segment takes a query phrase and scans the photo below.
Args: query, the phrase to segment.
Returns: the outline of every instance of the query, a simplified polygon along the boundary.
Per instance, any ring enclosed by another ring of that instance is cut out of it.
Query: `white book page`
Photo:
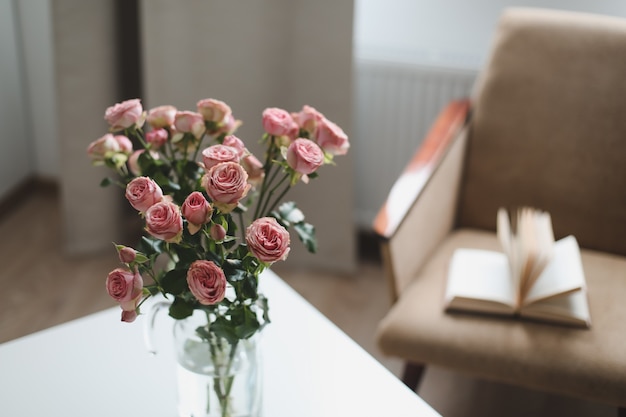
[[[511,277],[510,269],[507,257],[502,253],[491,251],[475,249],[458,249],[454,252],[449,265],[448,278],[445,296],[446,306],[455,298],[460,298],[492,301],[512,306],[515,302],[515,289]]]
[[[534,318],[578,325],[589,327],[591,324],[591,320],[586,293],[582,291],[576,291],[567,294],[539,301],[522,309],[521,315],[525,317],[530,317]]]
[[[554,255],[552,259],[530,289],[524,301],[526,305],[551,296],[580,289],[585,288],[585,279],[580,256],[580,251],[576,239],[572,236],[568,236],[556,242],[554,246]]]

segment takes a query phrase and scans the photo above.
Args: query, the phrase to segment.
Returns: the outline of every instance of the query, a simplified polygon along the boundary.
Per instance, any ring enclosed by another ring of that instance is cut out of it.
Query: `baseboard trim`
[[[23,180],[6,193],[4,196],[0,197],[0,219],[3,218],[22,204],[32,192],[58,193],[59,189],[59,185],[56,181],[49,179],[33,176],[31,176]]]

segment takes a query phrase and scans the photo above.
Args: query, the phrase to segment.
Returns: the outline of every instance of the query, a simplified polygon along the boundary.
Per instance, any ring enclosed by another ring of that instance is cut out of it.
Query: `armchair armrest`
[[[454,223],[456,203],[464,152],[466,131],[465,127],[470,108],[469,100],[452,101],[440,114],[419,149],[392,188],[387,199],[374,221],[373,229],[382,238],[381,251],[387,274],[390,279],[391,291],[394,300],[416,274],[423,261],[452,228]]]

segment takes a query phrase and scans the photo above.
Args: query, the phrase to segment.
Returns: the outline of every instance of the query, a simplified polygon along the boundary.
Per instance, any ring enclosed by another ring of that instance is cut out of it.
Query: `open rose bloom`
[[[310,181],[336,156],[345,154],[349,148],[348,138],[341,128],[313,107],[305,105],[300,111],[292,112],[269,106],[259,117],[258,126],[263,128],[263,153],[253,154],[246,145],[248,140],[234,135],[241,122],[234,116],[231,106],[220,100],[210,98],[197,101],[194,111],[181,110],[169,105],[161,105],[144,111],[140,99],[127,100],[105,109],[105,117],[110,130],[87,146],[87,154],[94,164],[108,166],[116,176],[103,181],[102,185],[118,184],[129,205],[135,210],[137,221],[143,223],[143,234],[136,245],[116,245],[117,257],[122,266],[112,270],[106,278],[106,290],[122,310],[122,321],[135,321],[146,298],[163,293],[171,302],[170,316],[181,319],[200,309],[221,325],[208,328],[208,332],[228,329],[229,338],[247,339],[260,330],[266,322],[268,302],[257,290],[262,271],[277,262],[286,260],[291,249],[291,230],[311,253],[316,251],[315,231],[293,201],[282,201],[294,185],[311,187]]]

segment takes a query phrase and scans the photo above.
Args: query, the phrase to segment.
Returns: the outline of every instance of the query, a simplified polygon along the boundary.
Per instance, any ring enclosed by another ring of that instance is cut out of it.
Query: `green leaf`
[[[265,323],[266,324],[270,323],[269,312],[269,305],[268,300],[265,296],[261,295],[260,294],[256,302],[256,305],[260,307],[263,313],[263,319]]]
[[[236,344],[240,339],[235,332],[232,324],[228,320],[223,317],[217,317],[215,321],[210,325],[210,331],[217,336],[225,339],[232,345]]]
[[[258,279],[256,275],[250,274],[245,274],[245,280],[243,280],[243,284],[241,288],[242,296],[248,299],[255,300],[258,296]]]
[[[316,253],[317,249],[317,243],[315,235],[315,230],[314,226],[308,223],[303,222],[294,225],[294,228],[299,238],[303,243],[307,249],[311,253]]]
[[[112,184],[113,182],[111,178],[107,177],[104,177],[100,183],[100,187],[106,187]]]
[[[149,294],[153,296],[159,293],[159,289],[157,285],[146,285],[145,287],[144,285],[144,290],[147,290]]]
[[[239,260],[233,259],[229,259],[221,266],[227,278],[228,282],[232,283],[240,281],[245,278],[245,270],[242,269],[242,262]]]
[[[185,267],[189,267],[194,261],[198,260],[198,255],[195,249],[188,247],[178,246],[174,249],[180,260],[177,262],[177,266]]]
[[[305,217],[301,210],[297,208],[296,203],[291,201],[280,204],[276,212],[271,213],[277,215],[277,219],[287,227],[288,227],[292,224],[300,223],[304,221]]]
[[[153,255],[162,253],[162,247],[163,241],[157,239],[153,239],[145,236],[142,236],[140,244],[138,246],[139,251],[145,254],[149,257]]]
[[[255,313],[251,310],[249,306],[243,306],[232,312],[232,322],[234,325],[234,331],[237,337],[241,339],[246,339],[252,336],[261,326]]]
[[[175,319],[183,319],[192,315],[194,308],[193,303],[186,301],[180,297],[176,297],[169,310],[169,315]]]
[[[187,269],[172,269],[166,273],[163,277],[161,281],[161,285],[164,291],[171,294],[175,295],[179,295],[184,291],[188,289],[188,287],[186,279]]]
[[[202,170],[199,165],[195,162],[191,160],[187,160],[183,168],[183,171],[187,177],[188,177],[195,180],[201,177],[202,173]]]

